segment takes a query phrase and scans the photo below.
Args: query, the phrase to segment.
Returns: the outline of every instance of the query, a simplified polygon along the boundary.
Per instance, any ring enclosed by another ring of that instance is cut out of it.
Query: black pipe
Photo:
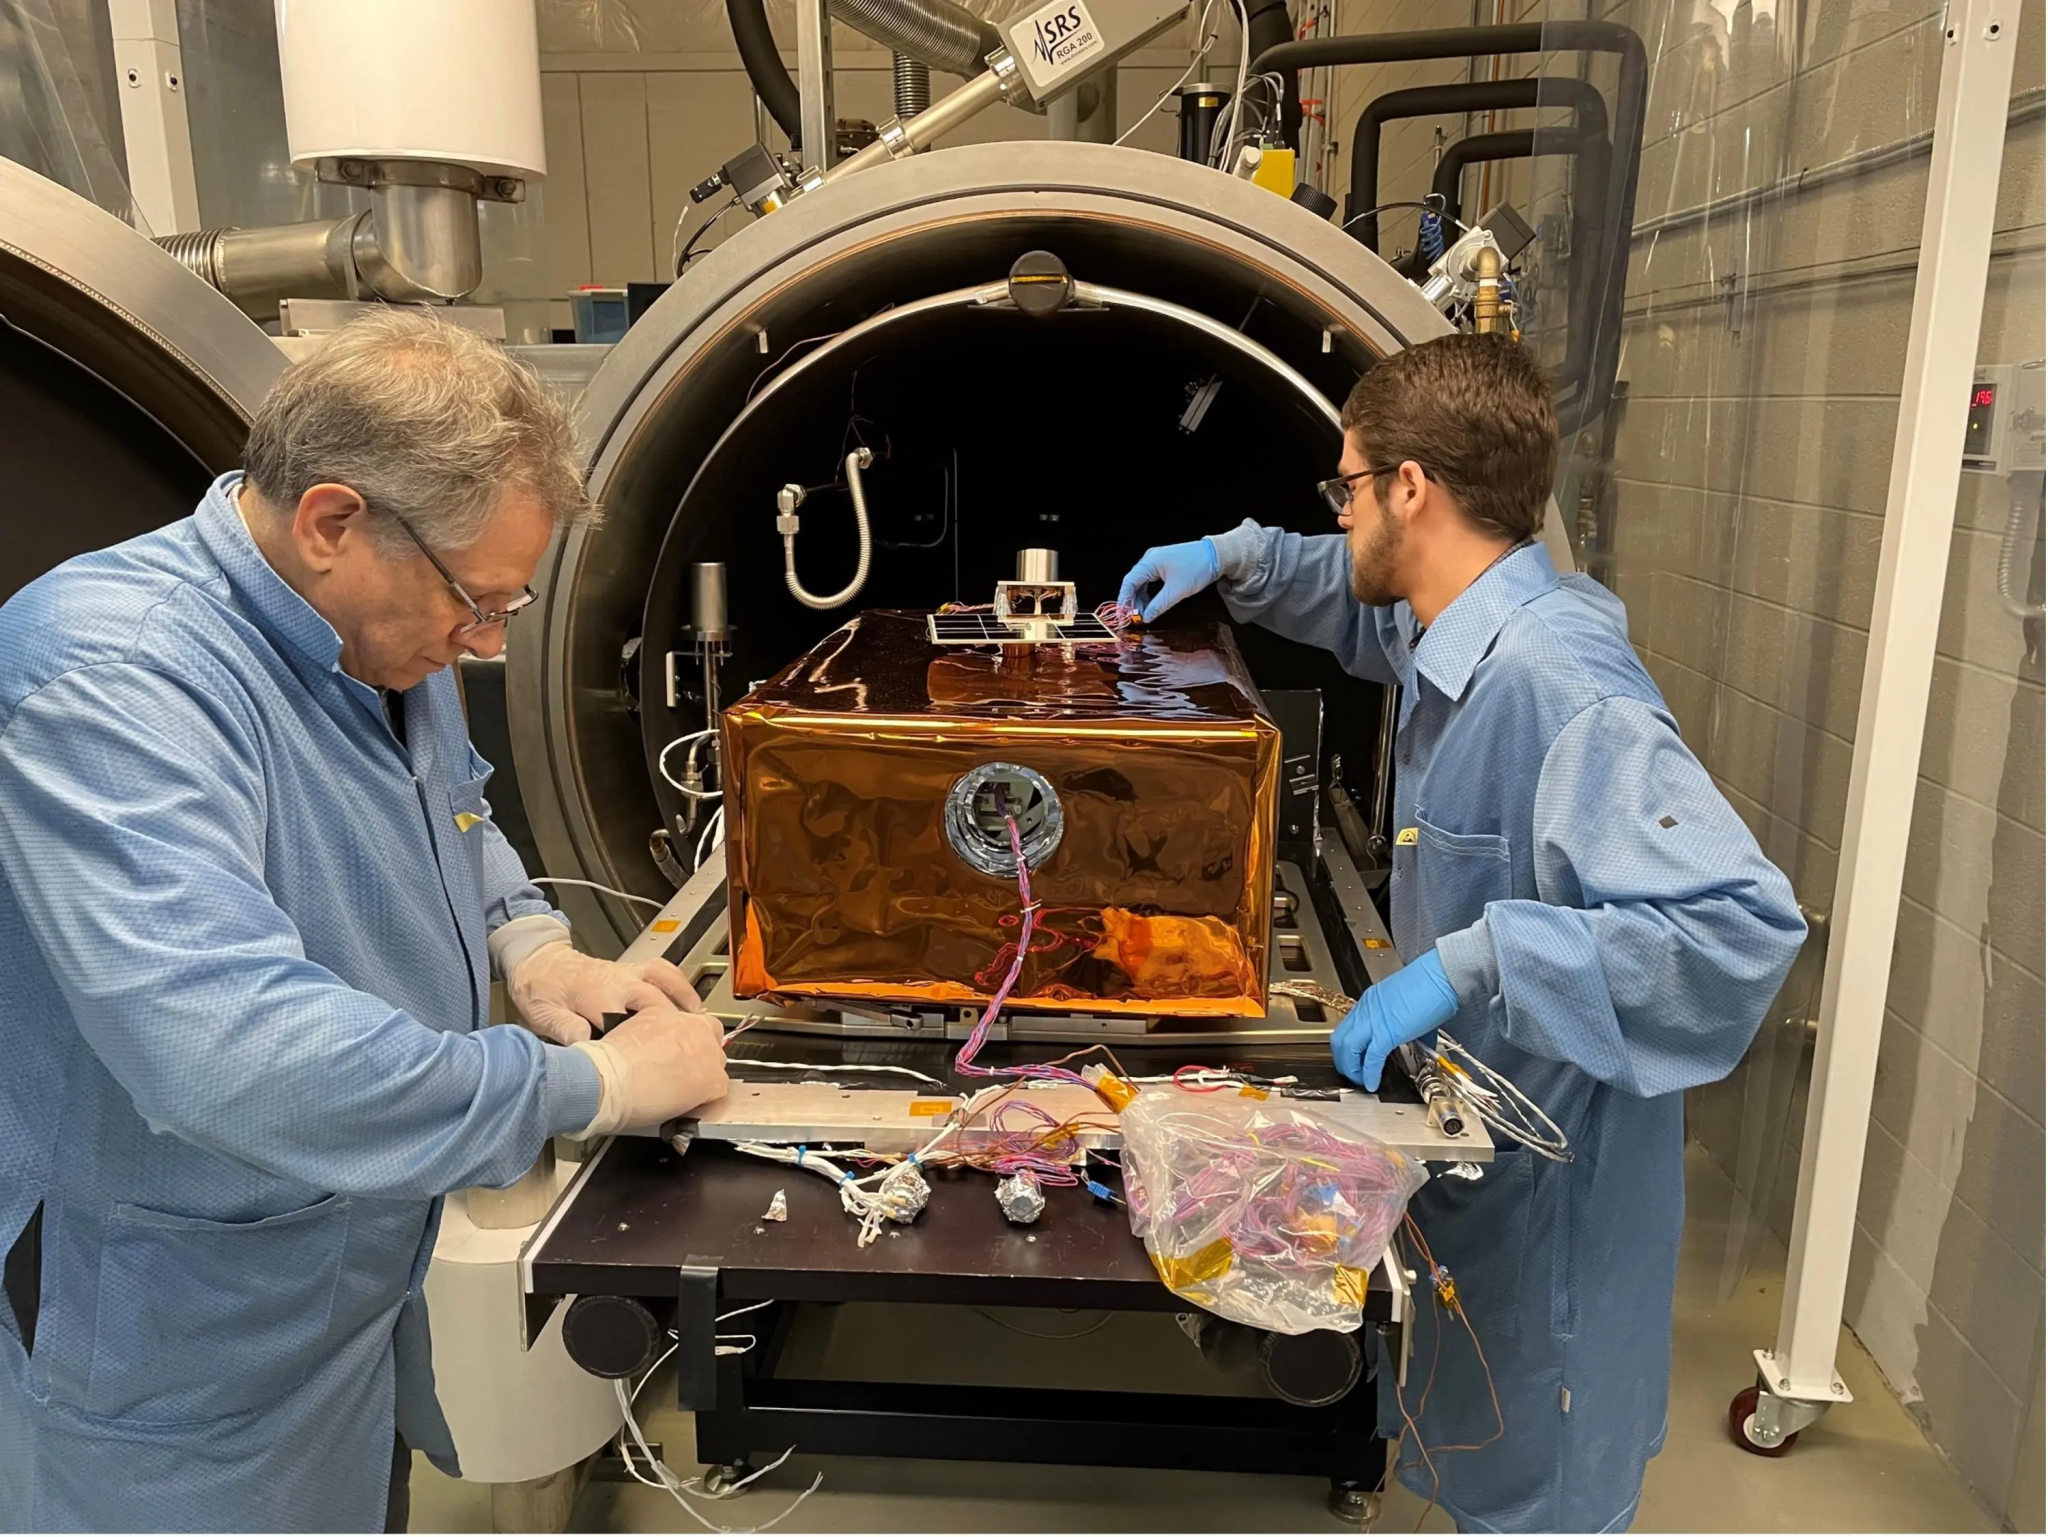
[[[799,91],[783,62],[766,17],[764,0],[725,0],[728,19],[741,60],[757,96],[788,137],[793,150],[800,149],[801,104]]]
[[[1586,145],[1581,129],[1551,127],[1499,131],[1468,136],[1447,146],[1436,167],[1431,191],[1443,200],[1444,217],[1462,222],[1462,174],[1470,164],[1557,154],[1580,154]]]
[[[1353,127],[1350,205],[1344,213],[1352,234],[1370,248],[1378,252],[1379,216],[1368,212],[1379,204],[1379,162],[1383,125],[1391,120],[1482,111],[1571,106],[1581,132],[1605,135],[1607,128],[1606,102],[1596,87],[1573,77],[1538,77],[1417,87],[1386,93],[1365,104]]]
[[[1299,40],[1266,50],[1254,59],[1251,73],[1281,72],[1283,99],[1299,96],[1294,74],[1301,68],[1559,51],[1610,52],[1620,57],[1614,142],[1623,160],[1610,182],[1600,227],[1610,236],[1602,244],[1599,268],[1600,319],[1592,369],[1579,383],[1576,396],[1560,405],[1560,429],[1566,435],[1579,431],[1604,411],[1618,364],[1621,336],[1621,311],[1647,101],[1647,57],[1640,35],[1616,22],[1562,21]]]

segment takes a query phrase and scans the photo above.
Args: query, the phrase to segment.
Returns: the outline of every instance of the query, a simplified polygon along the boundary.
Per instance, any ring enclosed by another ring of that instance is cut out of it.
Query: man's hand
[[[1137,612],[1143,621],[1150,624],[1180,602],[1204,590],[1220,578],[1220,566],[1216,549],[1208,538],[1149,549],[1124,579],[1118,601],[1122,607]],[[1145,593],[1156,586],[1157,592],[1145,602]]]
[[[719,1022],[709,1016],[662,1006],[638,1011],[599,1040],[581,1041],[573,1048],[589,1055],[597,1065],[602,1084],[599,1112],[584,1135],[609,1135],[633,1127],[653,1127],[724,1095],[729,1088]]]
[[[1331,1037],[1332,1056],[1341,1075],[1371,1091],[1378,1090],[1387,1057],[1399,1046],[1431,1033],[1456,1015],[1459,1001],[1447,978],[1434,948],[1361,996]]]
[[[604,1015],[674,1007],[688,1012],[701,1008],[701,1001],[677,967],[662,958],[624,964],[584,955],[567,942],[544,945],[522,961],[506,980],[507,992],[523,1023],[543,1038],[565,1046],[589,1040],[602,1023]]]

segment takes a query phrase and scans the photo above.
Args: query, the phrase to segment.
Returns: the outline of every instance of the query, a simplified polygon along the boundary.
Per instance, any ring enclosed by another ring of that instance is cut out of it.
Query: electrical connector
[[[1440,1305],[1448,1311],[1456,1311],[1459,1301],[1456,1283],[1450,1271],[1440,1264],[1433,1264],[1429,1273]]]

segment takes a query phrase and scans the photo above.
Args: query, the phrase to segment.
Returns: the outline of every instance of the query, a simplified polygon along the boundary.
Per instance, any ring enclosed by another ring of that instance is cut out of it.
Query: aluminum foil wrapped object
[[[778,1189],[774,1194],[763,1216],[763,1221],[783,1222],[788,1219],[788,1207],[786,1190]]]
[[[1022,1225],[1035,1223],[1044,1210],[1045,1200],[1043,1191],[1037,1180],[1026,1172],[1019,1172],[1003,1179],[997,1184],[995,1194],[1004,1215],[1011,1223]]]
[[[1035,936],[1009,1003],[1015,1008],[1161,1017],[1261,1017],[1265,1003],[1281,741],[1226,630],[1220,623],[1143,634],[1114,644],[960,648],[930,643],[923,613],[864,613],[726,711],[723,722],[734,990],[738,995],[959,1006],[985,1005],[1015,957],[1019,896],[1004,814],[1018,820],[1037,911]]]
[[[914,1163],[906,1162],[895,1167],[883,1180],[877,1192],[888,1218],[902,1224],[910,1223],[928,1204],[930,1197],[929,1184]]]

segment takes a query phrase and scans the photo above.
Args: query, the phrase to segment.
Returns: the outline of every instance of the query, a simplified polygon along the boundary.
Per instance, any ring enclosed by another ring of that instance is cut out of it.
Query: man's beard
[[[1354,597],[1363,604],[1377,607],[1393,605],[1401,595],[1391,590],[1394,560],[1401,546],[1402,534],[1400,526],[1382,511],[1363,549],[1352,551],[1350,586]]]

